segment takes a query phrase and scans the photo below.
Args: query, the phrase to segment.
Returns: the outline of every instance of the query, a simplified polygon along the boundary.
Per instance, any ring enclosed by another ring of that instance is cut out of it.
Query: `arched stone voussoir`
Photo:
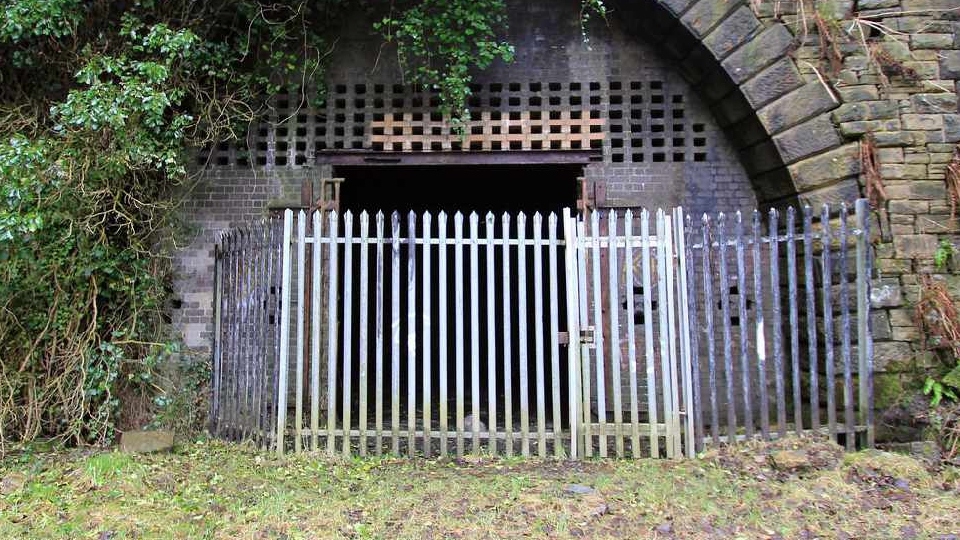
[[[830,112],[842,105],[840,98],[821,81],[805,81],[790,54],[796,38],[785,25],[778,23],[763,25],[745,0],[649,0],[661,12],[666,12],[679,21],[657,39],[667,55],[676,59],[679,71],[697,90],[737,148],[760,202],[765,206],[776,205],[781,201],[836,202],[858,196],[859,155],[854,144],[846,144]]]

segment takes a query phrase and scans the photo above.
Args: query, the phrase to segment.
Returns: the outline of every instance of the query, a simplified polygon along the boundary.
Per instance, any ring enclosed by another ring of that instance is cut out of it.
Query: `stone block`
[[[723,59],[739,46],[753,37],[761,28],[760,22],[749,7],[743,5],[717,26],[702,42],[713,54],[718,59]]]
[[[698,0],[695,4],[690,7],[685,14],[681,17],[681,21],[690,29],[695,36],[702,38],[723,19],[729,13],[735,8],[741,5],[742,0]]]
[[[737,84],[741,84],[775,61],[784,57],[785,53],[792,45],[794,37],[785,25],[777,23],[771,26],[762,32],[755,38],[745,43],[730,55],[722,64],[728,74]]]
[[[174,433],[171,431],[157,430],[159,431],[127,431],[122,434],[120,440],[120,450],[124,452],[133,453],[148,453],[166,451],[172,449],[174,442]]]
[[[841,142],[840,136],[835,127],[826,115],[820,115],[804,123],[787,130],[773,138],[776,145],[785,164],[789,164],[811,155],[833,147],[839,146]]]
[[[880,168],[880,174],[883,179],[922,179],[926,178],[927,169],[925,165],[890,163],[881,163]]]
[[[801,193],[797,196],[800,204],[816,207],[826,204],[833,206],[843,202],[849,202],[854,200],[860,196],[860,190],[855,178],[850,178],[828,186]]]
[[[877,151],[877,156],[880,162],[887,163],[896,163],[904,161],[904,152],[902,148],[879,148]]]
[[[886,409],[898,403],[906,390],[901,379],[900,373],[876,373],[874,379],[874,405],[876,409]]]
[[[845,103],[837,108],[832,115],[833,120],[838,123],[862,120],[871,120],[897,118],[899,113],[899,104],[894,100],[878,100],[874,101],[863,101],[852,103]]]
[[[904,130],[938,130],[943,128],[943,120],[941,115],[933,114],[903,114],[901,118]]]
[[[896,280],[880,280],[873,283],[870,290],[870,296],[871,308],[875,309],[897,307],[903,305],[903,299],[902,290],[899,284]]]
[[[892,200],[888,202],[888,211],[892,214],[910,214],[925,213],[929,212],[929,201],[905,200]]]
[[[957,9],[957,5],[955,0],[902,0],[901,4],[903,11],[948,11]]]
[[[790,171],[798,190],[805,191],[842,178],[858,175],[861,169],[859,144],[851,143],[841,147],[801,161],[788,167]]]
[[[960,115],[956,114],[943,114],[944,134],[944,140],[948,143],[953,143],[960,142]]]
[[[874,134],[874,139],[878,147],[902,147],[917,144],[917,135],[912,132],[880,132]]]
[[[918,216],[916,226],[916,232],[923,234],[940,234],[947,233],[954,234],[960,231],[960,220],[956,217],[952,217],[948,214],[943,214],[939,215],[926,215]]]
[[[783,58],[765,69],[741,86],[741,90],[754,108],[758,108],[804,85],[803,78],[790,58]]]
[[[876,311],[871,313],[871,330],[873,339],[878,341],[891,339],[890,338],[892,331],[889,319],[889,314],[885,311]]]
[[[837,107],[839,103],[829,90],[818,81],[807,84],[778,99],[772,103],[766,106],[757,113],[758,118],[771,135],[781,132],[800,123],[807,119],[831,110]]]
[[[937,244],[937,236],[929,234],[903,234],[894,236],[893,240],[897,257],[901,258],[924,259],[931,258],[936,250]]]
[[[836,89],[844,103],[850,103],[862,101],[870,101],[879,99],[879,89],[874,85],[855,85],[851,86],[841,86]]]
[[[911,96],[911,106],[912,112],[927,114],[957,113],[957,94],[953,93],[922,93]]]
[[[664,6],[670,11],[675,14],[678,15],[684,12],[695,0],[659,0],[659,3]]]
[[[916,50],[929,49],[948,49],[953,46],[954,36],[951,34],[942,33],[940,34],[915,34],[911,36],[911,47]]]
[[[914,352],[909,342],[888,341],[890,342],[878,342],[874,344],[874,364],[876,372],[896,372],[909,371],[912,366],[914,357]]]
[[[859,0],[858,5],[860,11],[876,9],[882,9],[894,7],[898,7],[900,3],[900,0]]]

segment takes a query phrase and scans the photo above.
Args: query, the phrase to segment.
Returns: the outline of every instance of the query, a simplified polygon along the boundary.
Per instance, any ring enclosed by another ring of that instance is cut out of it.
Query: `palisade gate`
[[[671,211],[636,209],[535,214],[340,214],[333,210],[285,211],[282,216],[223,233],[216,247],[216,274],[212,432],[220,438],[248,439],[277,452],[315,450],[350,455],[389,453],[426,456],[474,453],[569,458],[600,456],[692,456],[708,444],[807,432],[821,433],[852,447],[873,444],[872,355],[869,322],[870,233],[868,203],[858,200],[852,213],[846,205],[744,215],[686,216],[680,207]]]

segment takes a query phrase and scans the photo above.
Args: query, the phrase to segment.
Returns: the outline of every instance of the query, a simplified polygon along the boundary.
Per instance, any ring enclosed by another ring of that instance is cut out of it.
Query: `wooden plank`
[[[407,226],[407,255],[406,259],[407,269],[407,312],[406,316],[407,328],[406,344],[407,354],[407,404],[407,450],[408,456],[413,457],[416,451],[417,410],[416,397],[417,334],[416,328],[417,324],[416,300],[417,296],[416,265],[416,215],[413,211],[408,213]]]
[[[359,438],[359,456],[367,456],[367,450],[368,390],[369,351],[369,337],[368,333],[370,312],[369,291],[369,251],[370,246],[369,227],[369,214],[363,210],[360,215],[360,258],[359,297],[358,358],[359,362],[358,383],[358,427],[361,434]]]
[[[815,432],[820,431],[820,420],[818,350],[817,339],[818,335],[816,321],[817,313],[816,309],[814,271],[814,254],[812,232],[812,208],[808,205],[803,208],[804,277],[805,282],[808,353],[809,369],[811,429]]]
[[[540,458],[545,458],[547,454],[546,441],[546,426],[545,381],[544,318],[543,297],[542,216],[538,211],[533,217],[533,235],[534,243],[533,247],[534,263],[534,333],[535,367],[535,374],[537,413],[538,452]]]
[[[709,396],[711,411],[711,435],[714,444],[718,444],[720,435],[720,422],[717,381],[716,351],[714,321],[715,306],[713,286],[713,274],[711,266],[711,261],[713,249],[710,222],[708,214],[703,214],[701,219],[702,227],[701,235],[702,239],[702,258],[704,301],[704,316],[706,328],[708,363],[708,374]]]
[[[824,334],[824,354],[827,400],[828,429],[831,439],[836,441],[835,369],[834,348],[834,339],[832,293],[832,240],[828,206],[824,204],[821,214],[821,233],[823,278],[822,289],[822,295]]]
[[[287,401],[287,384],[289,360],[289,334],[291,302],[290,298],[292,265],[291,256],[291,247],[293,220],[293,210],[287,209],[284,213],[282,256],[282,283],[280,291],[281,316],[280,325],[280,342],[278,395],[276,437],[276,454],[283,456],[285,449],[284,437],[286,429]]]
[[[438,250],[438,323],[439,343],[438,388],[440,444],[439,451],[441,456],[448,456],[448,381],[448,339],[448,291],[447,287],[448,273],[447,244],[447,230],[448,218],[446,213],[441,211],[438,216],[438,236],[440,244]]]
[[[579,311],[582,304],[579,292],[579,284],[577,264],[582,257],[578,256],[578,246],[576,225],[569,208],[564,208],[562,213],[564,229],[564,247],[567,320],[567,327],[570,339],[568,349],[567,365],[568,371],[568,398],[570,425],[570,458],[576,460],[579,456],[578,445],[580,417],[580,405],[582,394],[579,386],[580,360],[580,324]]]
[[[770,427],[769,422],[769,398],[767,384],[764,314],[763,291],[763,270],[761,264],[762,253],[761,246],[761,233],[760,214],[758,210],[754,210],[752,224],[752,253],[755,308],[755,322],[758,386],[760,401],[760,415],[761,435],[763,440],[769,440]],[[778,389],[782,388],[782,372],[776,366],[774,375]],[[778,262],[772,256],[769,260],[771,276],[776,270]],[[776,298],[778,282],[771,281],[771,297]],[[772,239],[771,244],[775,245],[776,229],[771,229],[770,235]],[[773,309],[777,308],[775,299]],[[778,401],[777,406],[781,406],[782,402]],[[741,322],[746,325],[746,320]]]
[[[615,449],[618,457],[624,457],[623,418],[622,385],[621,366],[622,359],[620,337],[619,272],[617,240],[618,218],[615,210],[610,210],[608,222],[608,285],[609,289],[608,304],[610,327],[610,337],[612,393],[614,411],[615,441]]]
[[[649,439],[651,457],[655,458],[659,457],[659,435],[657,431],[658,421],[658,409],[656,383],[656,373],[654,347],[654,317],[652,303],[653,296],[651,246],[648,211],[644,208],[641,213],[641,247],[644,323],[648,413],[650,426]]]
[[[464,295],[464,279],[466,275],[464,271],[463,228],[463,215],[459,211],[454,215],[455,235],[455,275],[454,279],[455,287],[455,352],[456,416],[456,455],[461,458],[464,454],[464,384],[465,378],[464,351],[466,340],[466,335],[464,329],[464,314],[465,310]]]
[[[754,414],[752,399],[751,371],[749,349],[749,324],[747,316],[747,296],[742,214],[738,210],[736,214],[735,231],[735,243],[737,271],[737,285],[739,333],[740,363],[742,386],[743,413],[745,434],[748,439],[752,437],[754,432]]]
[[[423,428],[426,433],[432,430],[432,364],[431,345],[432,335],[431,290],[433,277],[431,271],[431,235],[432,215],[428,212],[424,212],[422,218],[422,236],[423,240],[422,255],[422,327],[421,331],[422,341],[422,390]],[[424,456],[428,458],[432,456],[432,441],[430,435],[424,437],[423,448]]]
[[[658,210],[658,216],[663,223],[662,236],[664,259],[665,264],[661,266],[664,279],[664,288],[666,295],[666,308],[667,356],[664,364],[664,394],[669,396],[670,423],[667,432],[667,439],[668,457],[678,458],[682,456],[680,445],[681,438],[678,369],[678,353],[677,348],[678,340],[677,315],[674,280],[675,276],[674,262],[675,250],[673,243],[672,221],[662,210]],[[667,409],[665,400],[665,419]],[[657,236],[661,236],[659,229]]]
[[[554,456],[558,458],[562,457],[563,449],[559,441],[562,429],[561,404],[561,381],[560,374],[559,315],[560,305],[558,297],[558,282],[561,276],[558,272],[557,227],[557,215],[551,211],[548,217],[548,247],[549,305],[550,331],[549,329],[551,364],[552,394],[552,432],[554,444]]]
[[[353,258],[353,214],[349,210],[343,214],[344,222],[344,266],[343,275],[344,279],[343,296],[343,313],[342,326],[343,330],[342,345],[343,354],[342,387],[342,426],[344,430],[352,430],[352,370],[353,360],[352,356],[353,336],[353,277],[354,273]],[[345,457],[350,457],[352,441],[348,435],[342,439],[342,452]]]
[[[486,312],[487,386],[487,426],[490,433],[490,453],[497,453],[497,445],[493,436],[497,428],[497,359],[496,320],[497,316],[496,301],[495,248],[494,244],[495,230],[495,218],[492,212],[488,212],[485,217],[486,293]]]
[[[471,414],[472,452],[480,452],[480,424],[481,420],[480,411],[480,348],[479,343],[480,339],[479,330],[479,284],[478,271],[479,263],[479,219],[477,213],[473,212],[469,215],[470,236],[469,240],[470,260],[470,290],[471,356]]]
[[[841,324],[841,355],[843,366],[843,390],[845,435],[845,445],[848,451],[855,450],[855,427],[853,385],[851,350],[851,328],[848,277],[848,258],[847,254],[848,246],[848,208],[846,203],[841,203],[838,237],[839,243],[838,259],[839,271],[839,293]]]
[[[723,344],[725,382],[727,406],[727,435],[732,437],[737,433],[736,406],[734,388],[735,377],[733,363],[732,345],[733,341],[730,314],[730,292],[728,270],[726,230],[726,216],[720,212],[717,221],[717,241],[719,245],[719,282],[724,346]]]
[[[401,329],[400,299],[401,295],[400,278],[401,262],[400,217],[399,212],[394,211],[391,215],[391,336],[391,420],[392,450],[393,454],[399,454],[400,430],[400,405],[402,398],[400,391]]]
[[[627,323],[628,353],[628,371],[630,394],[631,446],[631,456],[637,458],[642,457],[640,451],[639,388],[637,361],[636,330],[636,305],[634,277],[634,253],[633,249],[635,241],[633,234],[633,224],[634,216],[632,210],[628,209],[625,213],[624,220],[624,232],[625,244],[624,259],[626,303],[628,307],[626,317]]]
[[[674,444],[674,425],[673,418],[675,410],[672,399],[673,393],[671,374],[670,311],[668,303],[668,292],[667,277],[669,273],[668,269],[669,247],[667,243],[665,217],[660,208],[656,215],[656,229],[658,312],[660,356],[660,369],[665,432],[665,443],[666,457],[671,458],[676,458]]]
[[[517,305],[518,309],[518,347],[519,389],[521,432],[521,454],[526,457],[530,455],[529,435],[530,431],[529,386],[529,362],[527,332],[527,294],[526,251],[524,247],[526,239],[526,215],[521,211],[517,217],[518,261],[517,267],[518,299]]]
[[[513,455],[514,451],[513,397],[512,371],[513,367],[512,356],[512,338],[511,315],[512,311],[511,292],[512,275],[510,269],[510,217],[509,213],[504,212],[502,219],[502,240],[501,244],[502,254],[502,303],[503,353],[504,401],[505,453],[508,457]],[[523,248],[518,246],[518,265],[523,263]]]
[[[867,426],[866,437],[866,446],[871,449],[875,443],[875,430],[873,414],[873,347],[871,331],[870,296],[871,273],[870,254],[870,226],[871,212],[867,199],[858,199],[855,204],[855,213],[860,233],[856,242],[858,350],[858,423]]]
[[[376,215],[376,267],[375,290],[376,297],[375,320],[375,354],[374,358],[375,364],[375,443],[377,456],[382,454],[383,446],[384,380],[384,327],[385,293],[384,215],[382,211],[378,211]]]

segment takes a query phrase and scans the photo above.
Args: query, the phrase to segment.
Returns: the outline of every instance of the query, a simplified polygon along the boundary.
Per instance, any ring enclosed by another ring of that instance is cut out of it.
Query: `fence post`
[[[282,456],[284,452],[284,438],[286,426],[287,389],[289,345],[290,307],[290,289],[292,264],[291,257],[291,243],[293,220],[293,212],[290,208],[284,211],[284,228],[282,249],[281,284],[280,294],[281,312],[279,348],[280,348],[278,373],[279,377],[278,386],[277,425],[277,454]]]
[[[859,234],[856,245],[857,275],[857,313],[858,333],[859,423],[866,425],[866,446],[874,447],[875,431],[873,416],[873,347],[869,305],[871,279],[870,242],[870,208],[866,199],[858,199],[855,204],[855,212]]]
[[[568,357],[568,368],[570,421],[570,459],[578,459],[579,415],[579,405],[581,400],[580,389],[578,383],[580,375],[580,355],[579,288],[577,258],[576,224],[569,208],[563,208],[563,215],[567,297]]]
[[[221,351],[222,343],[221,331],[222,319],[222,277],[223,273],[222,264],[222,247],[224,235],[221,232],[215,245],[214,252],[214,295],[213,299],[214,321],[212,352],[212,394],[210,416],[210,427],[212,432],[219,436],[220,382],[222,355]]]

